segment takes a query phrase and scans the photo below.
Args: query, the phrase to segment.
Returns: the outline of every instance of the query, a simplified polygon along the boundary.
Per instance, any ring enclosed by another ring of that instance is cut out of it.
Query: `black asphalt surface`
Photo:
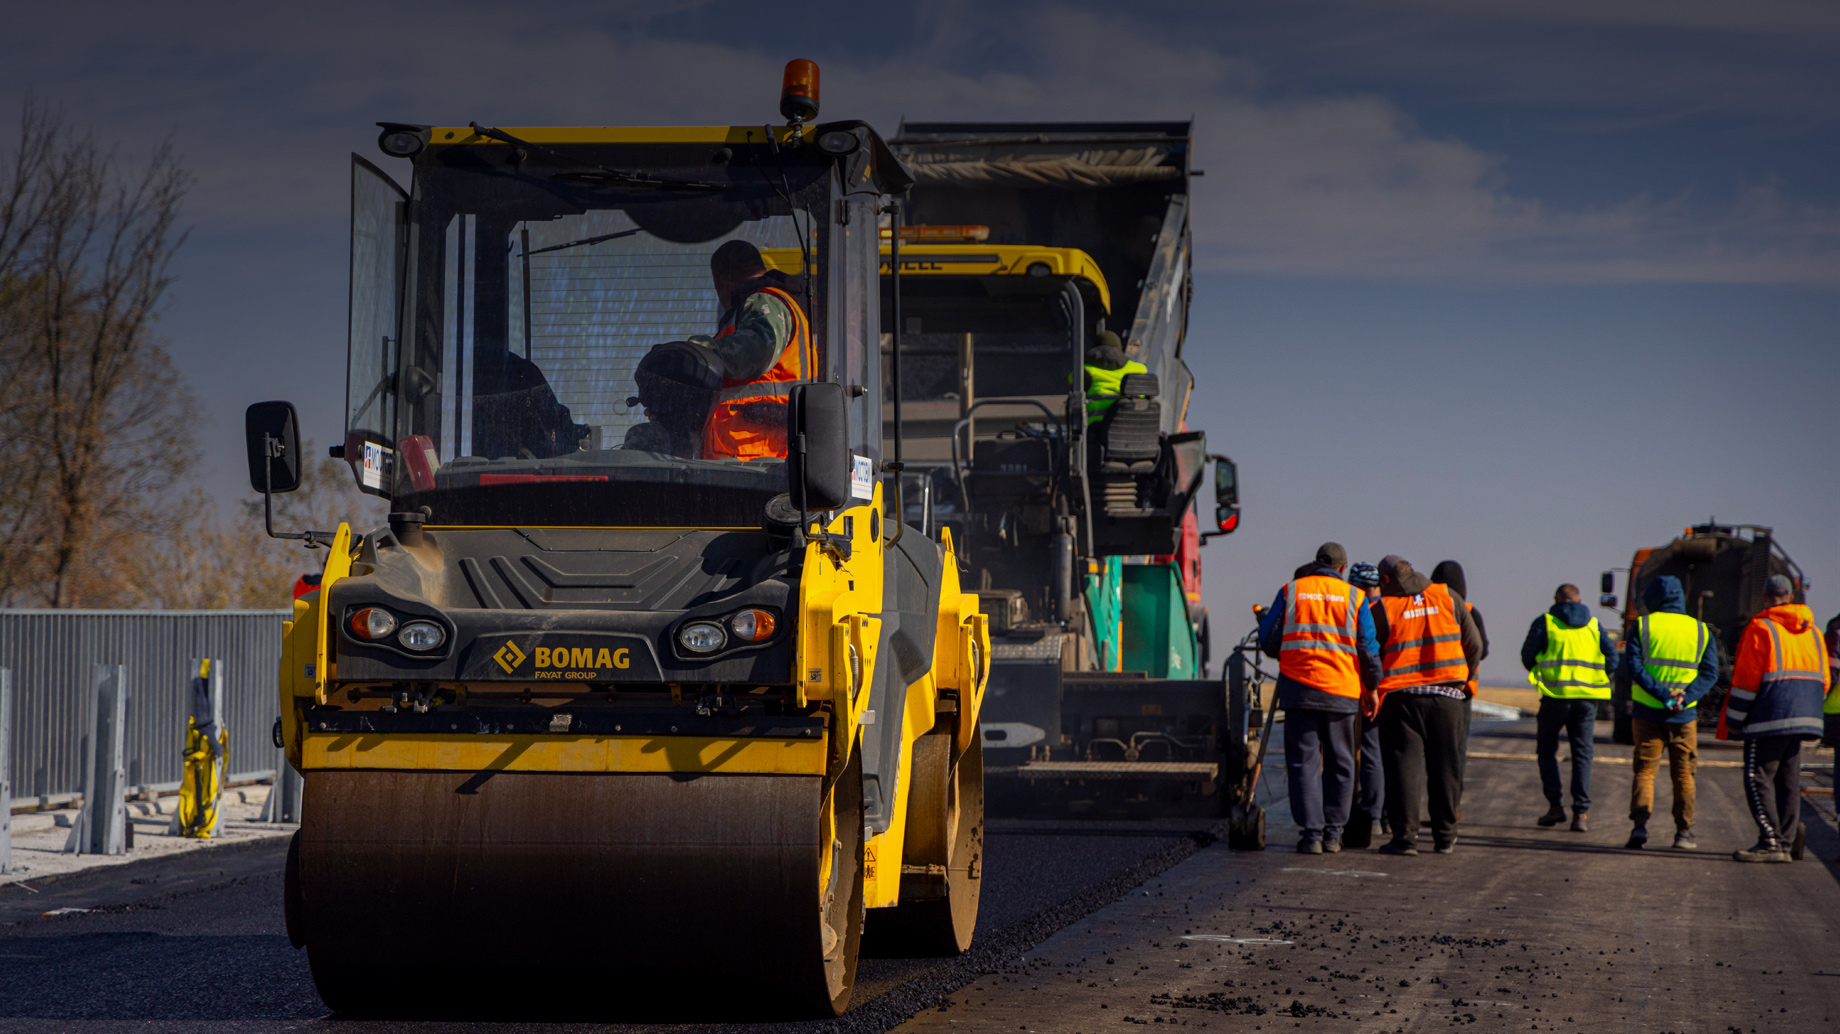
[[[477,965],[481,993],[449,1019],[372,1021],[330,1017],[314,993],[303,955],[286,944],[280,905],[281,845],[213,849],[176,859],[91,872],[35,888],[0,888],[0,1031],[211,1031],[357,1030],[362,1032],[661,1031],[1041,1031],[1089,1034],[1151,1023],[1255,1031],[1309,1027],[1394,1034],[1425,1029],[1750,1032],[1832,1030],[1840,1015],[1840,849],[1831,796],[1808,797],[1809,858],[1791,866],[1738,866],[1728,855],[1751,837],[1731,748],[1705,745],[1700,787],[1700,852],[1623,851],[1629,751],[1600,740],[1591,833],[1542,828],[1529,724],[1478,723],[1469,765],[1461,843],[1456,855],[1394,858],[1359,850],[1324,857],[1294,854],[1279,761],[1262,787],[1272,848],[1254,855],[1211,846],[1197,823],[993,821],[979,934],[971,952],[956,960],[863,959],[853,1010],[837,1022],[741,1024],[695,1022],[695,1015],[726,1004],[718,985],[675,1024],[638,1024],[610,978],[606,1011],[590,1020],[557,1017],[546,1008],[556,989],[493,982],[490,953],[516,946],[457,946],[453,959],[408,960],[389,979],[412,981],[421,967]],[[1815,788],[1828,788],[1825,753]],[[43,917],[57,907],[95,911]],[[1666,818],[1650,823],[1663,845]]]
[[[1535,825],[1543,809],[1528,724],[1478,724],[1471,746],[1458,848],[1451,854],[1410,857],[1351,850],[1331,855],[1297,855],[1279,780],[1266,788],[1271,847],[1263,853],[1237,853],[1215,844],[1146,883],[897,1028],[915,1034],[998,1031],[1079,1034],[1176,1025],[1230,1031],[1316,1030],[1371,1034],[1441,1030],[1737,1034],[1832,1031],[1840,1027],[1840,850],[1830,796],[1817,792],[1803,801],[1809,854],[1792,865],[1741,865],[1730,854],[1756,838],[1744,804],[1734,748],[1704,744],[1699,783],[1698,852],[1671,851],[1671,822],[1663,815],[1649,823],[1661,846],[1626,851],[1630,749],[1599,741],[1590,833]],[[1829,791],[1828,752],[1810,788]]]
[[[1156,823],[992,821],[988,837],[983,902],[977,939],[968,955],[952,960],[862,959],[853,1010],[840,1022],[748,1024],[631,1024],[610,980],[606,1016],[589,1023],[549,1014],[554,989],[493,984],[489,952],[516,946],[458,946],[452,959],[405,960],[401,972],[385,978],[412,981],[418,968],[479,965],[481,1000],[456,1006],[459,1019],[413,1022],[331,1018],[313,989],[305,955],[286,941],[280,891],[285,842],[207,850],[173,859],[93,871],[28,889],[0,887],[0,1031],[254,1032],[329,1029],[381,1032],[639,1031],[643,1030],[884,1031],[1085,914],[1123,895],[1142,880],[1192,854],[1207,837],[1195,820]],[[721,987],[712,985],[707,1003],[686,1003],[686,1016],[721,1000]],[[45,916],[60,907],[94,910]]]

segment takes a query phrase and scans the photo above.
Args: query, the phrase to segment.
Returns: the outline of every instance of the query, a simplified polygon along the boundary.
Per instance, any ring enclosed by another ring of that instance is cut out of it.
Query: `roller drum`
[[[854,848],[826,844],[839,863],[842,892],[829,921],[847,944],[827,934],[820,839],[826,788],[817,776],[381,771],[307,772],[298,861],[299,924],[323,998],[341,1012],[394,1011],[409,988],[463,994],[519,976],[538,978],[546,989],[588,988],[631,1009],[689,986],[721,987],[726,1001],[747,1000],[805,1013],[840,1011],[847,1000],[861,911],[860,838],[849,838],[846,814],[836,823]]]

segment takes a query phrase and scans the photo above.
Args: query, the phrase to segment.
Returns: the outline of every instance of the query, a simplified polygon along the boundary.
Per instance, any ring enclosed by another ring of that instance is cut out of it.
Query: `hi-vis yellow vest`
[[[1657,612],[1638,618],[1637,627],[1644,652],[1645,668],[1652,679],[1666,691],[1683,690],[1697,678],[1700,659],[1711,635],[1707,624],[1684,614]],[[1631,692],[1634,702],[1660,710],[1668,709],[1670,701],[1658,699],[1638,685],[1631,684]],[[1687,707],[1698,707],[1696,701]]]
[[[1085,392],[1089,395],[1116,395],[1121,392],[1123,379],[1126,375],[1148,373],[1147,367],[1140,362],[1130,361],[1116,371],[1089,364],[1084,366],[1086,382]],[[1117,400],[1110,398],[1100,399],[1089,399],[1087,403],[1087,423],[1091,424],[1102,418]]]
[[[1611,683],[1607,659],[1602,650],[1599,627],[1596,618],[1590,619],[1584,627],[1572,628],[1563,625],[1549,612],[1544,617],[1546,624],[1546,647],[1537,657],[1535,666],[1528,674],[1529,682],[1540,689],[1543,696],[1565,699],[1610,699]]]

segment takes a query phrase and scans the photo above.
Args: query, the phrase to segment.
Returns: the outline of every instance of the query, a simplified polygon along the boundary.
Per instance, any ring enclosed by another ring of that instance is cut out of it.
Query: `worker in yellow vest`
[[[1557,587],[1552,607],[1533,622],[1522,645],[1521,658],[1529,680],[1541,693],[1536,729],[1536,750],[1543,792],[1550,808],[1537,822],[1546,828],[1566,820],[1557,754],[1560,731],[1567,733],[1571,755],[1572,831],[1587,832],[1597,701],[1611,699],[1611,673],[1617,668],[1618,652],[1615,643],[1590,613],[1577,586],[1569,583]]]
[[[1084,358],[1084,392],[1089,398],[1086,404],[1088,425],[1096,423],[1113,407],[1122,389],[1124,377],[1130,374],[1148,373],[1148,369],[1144,364],[1128,358],[1119,335],[1111,331],[1100,331],[1096,336],[1096,344],[1087,351]],[[1095,398],[1091,396],[1114,396]]]
[[[1721,666],[1717,637],[1710,626],[1686,614],[1684,591],[1677,577],[1659,576],[1644,589],[1643,606],[1647,612],[1626,633],[1624,672],[1630,685],[1634,747],[1631,810],[1632,830],[1626,847],[1639,850],[1647,841],[1646,823],[1654,804],[1654,782],[1664,752],[1669,762],[1676,833],[1673,848],[1692,851],[1697,845],[1693,827],[1696,793],[1698,704],[1716,683]]]

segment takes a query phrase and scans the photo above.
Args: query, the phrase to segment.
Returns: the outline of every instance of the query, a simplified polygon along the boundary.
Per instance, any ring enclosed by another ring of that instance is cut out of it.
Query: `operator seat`
[[[1147,516],[1151,513],[1139,500],[1152,481],[1162,451],[1159,382],[1155,373],[1127,374],[1122,381],[1119,398],[1093,428],[1090,455],[1094,474],[1099,483],[1104,514],[1116,517]]]

